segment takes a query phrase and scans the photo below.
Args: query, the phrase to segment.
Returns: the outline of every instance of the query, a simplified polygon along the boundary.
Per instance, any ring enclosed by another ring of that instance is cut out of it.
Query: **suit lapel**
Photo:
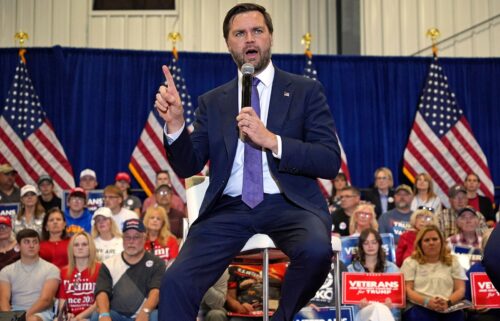
[[[266,127],[272,132],[276,134],[279,134],[288,113],[289,107],[290,109],[291,98],[293,94],[293,87],[291,86],[291,82],[286,76],[284,72],[277,68],[275,68],[275,72],[269,108],[267,123]]]
[[[226,86],[219,102],[220,109],[222,120],[222,127],[225,145],[227,153],[228,159],[231,160],[233,159],[235,154],[237,145],[237,141],[239,134],[235,119],[238,113],[238,82],[237,78],[232,81]]]

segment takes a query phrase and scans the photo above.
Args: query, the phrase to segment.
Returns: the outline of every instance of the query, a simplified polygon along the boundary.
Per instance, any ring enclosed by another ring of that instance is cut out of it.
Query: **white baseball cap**
[[[80,174],[80,178],[82,178],[86,176],[89,176],[95,178],[93,179],[97,179],[95,171],[91,169],[87,168],[87,169],[82,170]]]
[[[38,191],[36,187],[32,185],[27,184],[22,187],[20,191],[20,196],[22,197],[26,195],[27,193],[31,192],[35,194],[36,195],[38,195]]]
[[[106,218],[112,218],[113,215],[111,211],[108,207],[100,207],[94,212],[93,216],[93,220],[94,220],[98,217],[96,216],[102,216]]]

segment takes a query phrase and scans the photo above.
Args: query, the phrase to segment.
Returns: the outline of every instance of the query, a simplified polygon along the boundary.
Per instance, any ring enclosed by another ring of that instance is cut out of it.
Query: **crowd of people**
[[[70,321],[93,320],[156,320],[160,285],[163,273],[176,257],[182,244],[183,220],[187,216],[186,206],[172,188],[168,171],[158,171],[155,192],[143,202],[130,192],[131,177],[125,172],[117,173],[115,183],[102,188],[103,206],[92,212],[87,205],[88,193],[99,188],[95,171],[87,168],[81,172],[79,186],[68,191],[66,200],[62,201],[54,187],[53,179],[47,175],[41,175],[36,185],[26,185],[19,188],[15,185],[16,170],[7,164],[0,166],[0,203],[19,203],[19,208],[15,216],[0,216],[0,311],[24,310],[28,321],[49,321],[62,316]],[[471,297],[469,271],[485,271],[478,260],[469,260],[465,266],[454,253],[457,247],[480,253],[495,222],[494,207],[490,200],[478,195],[479,177],[471,172],[464,180],[464,184],[451,187],[448,194],[450,207],[446,209],[433,189],[433,179],[426,173],[417,174],[413,188],[403,184],[394,188],[392,173],[387,167],[375,171],[373,188],[362,192],[350,184],[341,172],[334,181],[331,199],[327,199],[333,222],[331,235],[341,237],[359,237],[358,249],[353,261],[341,266],[341,271],[368,273],[383,273],[400,272],[404,275],[407,303],[404,309],[395,308],[389,299],[378,303],[364,300],[353,308],[359,320],[372,320],[374,316],[404,320],[484,320],[498,315],[497,310],[459,310],[452,313],[443,313],[451,306]],[[261,266],[232,265],[204,296],[199,314],[205,321],[253,320],[262,308],[262,287]],[[316,309],[334,305],[333,270],[310,305]],[[271,309],[279,298],[287,264],[271,265],[270,282]],[[385,233],[393,236],[395,248],[395,261],[391,262],[382,247],[382,237]]]

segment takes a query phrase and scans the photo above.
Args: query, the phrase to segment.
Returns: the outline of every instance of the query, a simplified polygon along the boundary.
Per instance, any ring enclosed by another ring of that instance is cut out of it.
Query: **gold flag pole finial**
[[[310,58],[312,57],[312,53],[310,49],[311,44],[312,40],[312,36],[311,33],[308,32],[304,35],[303,36],[301,42],[301,44],[305,46],[305,54]]]
[[[22,61],[26,64],[26,60],[24,55],[26,51],[26,49],[24,49],[24,45],[27,40],[29,39],[29,35],[26,33],[22,31],[20,31],[16,33],[14,37],[19,43],[20,48],[19,51],[19,56],[20,56]]]
[[[432,49],[433,55],[436,59],[437,58],[438,50],[436,42],[438,41],[436,41],[440,36],[440,30],[434,27],[427,30],[426,36],[430,38],[432,42]]]
[[[174,56],[176,60],[178,59],[178,55],[176,47],[176,43],[180,41],[182,41],[182,35],[178,32],[170,32],[168,35],[168,39],[171,43],[172,42],[173,49],[172,51]]]

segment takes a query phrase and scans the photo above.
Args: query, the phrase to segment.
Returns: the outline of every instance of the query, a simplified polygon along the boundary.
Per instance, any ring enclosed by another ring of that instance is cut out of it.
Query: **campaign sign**
[[[301,309],[294,318],[294,321],[336,321],[336,309],[333,307],[322,307],[317,310],[310,307],[306,307]],[[341,321],[354,321],[354,312],[352,306],[341,306]]]
[[[471,280],[471,287],[472,301],[473,305],[477,308],[500,308],[500,294],[493,285],[490,280],[486,273],[482,272],[475,272],[470,274]]]
[[[15,217],[19,209],[19,204],[17,203],[7,203],[5,204],[0,204],[0,216],[8,216],[12,219]]]
[[[342,304],[358,304],[364,299],[370,302],[376,302],[385,303],[386,299],[389,297],[394,307],[404,307],[406,302],[404,284],[404,278],[402,273],[362,273],[344,272],[342,275]]]
[[[348,236],[346,237],[341,237],[342,249],[340,259],[346,266],[352,263],[353,258],[357,252],[359,236]],[[389,233],[382,233],[381,236],[383,245],[382,246],[386,254],[387,261],[395,262],[396,261],[394,240],[394,236]]]
[[[103,191],[104,190],[93,190],[87,192],[87,207],[89,211],[93,214],[97,209],[103,206],[104,206]],[[63,191],[62,208],[64,212],[67,207],[68,196],[71,190],[65,190]]]

